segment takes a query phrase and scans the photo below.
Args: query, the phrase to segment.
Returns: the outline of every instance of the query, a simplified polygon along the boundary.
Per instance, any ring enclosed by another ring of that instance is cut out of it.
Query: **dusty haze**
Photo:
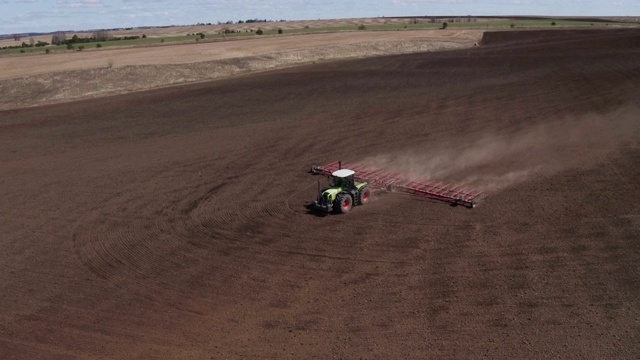
[[[495,193],[509,186],[526,181],[534,176],[549,176],[569,168],[594,166],[605,159],[604,157],[593,157],[590,152],[582,150],[586,145],[590,149],[604,149],[605,153],[618,151],[617,145],[637,146],[636,140],[640,132],[640,107],[636,104],[631,104],[604,114],[592,113],[575,117],[552,119],[546,123],[516,131],[499,134],[492,132],[454,140],[427,142],[423,147],[406,149],[397,152],[372,156],[364,159],[362,163],[369,166],[404,173],[416,180],[449,180],[483,190],[485,194]]]

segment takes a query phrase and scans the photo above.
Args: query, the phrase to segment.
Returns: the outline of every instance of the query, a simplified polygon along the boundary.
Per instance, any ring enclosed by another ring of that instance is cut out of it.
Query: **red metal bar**
[[[458,186],[454,186],[453,188],[448,189],[447,193],[448,192],[452,192],[456,190],[456,189],[460,187],[460,185],[456,185]]]

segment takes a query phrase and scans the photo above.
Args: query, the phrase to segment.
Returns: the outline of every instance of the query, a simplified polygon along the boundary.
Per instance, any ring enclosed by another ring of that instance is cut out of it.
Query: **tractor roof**
[[[347,177],[354,174],[355,173],[353,170],[345,169],[341,169],[336,171],[335,170],[332,174],[332,176],[333,176],[341,178]]]

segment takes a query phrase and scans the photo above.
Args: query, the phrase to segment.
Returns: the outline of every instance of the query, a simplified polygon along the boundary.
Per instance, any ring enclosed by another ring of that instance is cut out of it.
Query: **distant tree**
[[[366,26],[364,24],[360,24],[358,27],[358,30],[366,30]]]
[[[30,37],[30,45],[33,47],[35,45],[35,41],[33,37]]]
[[[446,29],[448,25],[448,24],[447,22],[443,22],[441,29]]]
[[[278,28],[278,34],[283,34],[283,29],[282,28]]]
[[[143,39],[147,38],[147,37],[144,33],[142,36]]]
[[[14,41],[20,41],[21,39],[21,34],[13,34]]]
[[[96,41],[107,41],[112,38],[111,34],[106,30],[97,30],[93,32],[93,36],[92,36],[95,40]]]
[[[78,34],[74,34],[72,38],[68,42],[72,44],[74,43],[78,43],[80,38],[76,35]]]
[[[78,51],[80,51],[84,50],[85,46],[84,45],[80,45],[79,47],[78,45]]]
[[[49,54],[50,53],[50,49],[48,48],[46,49],[45,50],[46,54]]]
[[[263,35],[263,30],[259,28],[256,32],[257,35]]]
[[[556,24],[555,20],[554,22],[551,23],[552,26],[555,26]]]
[[[52,34],[52,37],[51,44],[56,45],[60,45],[65,43],[66,41],[66,36],[64,32],[56,32]]]
[[[67,49],[68,50],[73,50],[74,48],[72,43],[68,43],[66,47]]]
[[[102,47],[101,43],[97,43],[96,46],[96,48],[101,48]]]

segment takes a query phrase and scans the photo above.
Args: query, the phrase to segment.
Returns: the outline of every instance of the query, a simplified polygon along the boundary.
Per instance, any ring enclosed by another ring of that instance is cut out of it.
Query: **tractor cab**
[[[341,170],[334,171],[331,176],[331,181],[332,187],[338,187],[344,190],[351,189],[355,187],[355,183],[354,176],[355,172],[353,170],[345,169],[339,169]]]

